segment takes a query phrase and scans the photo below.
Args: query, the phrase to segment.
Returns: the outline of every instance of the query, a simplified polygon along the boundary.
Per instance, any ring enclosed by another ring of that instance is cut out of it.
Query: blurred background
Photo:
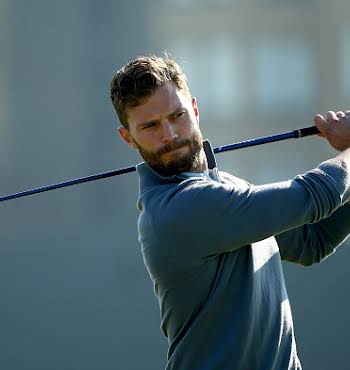
[[[114,71],[138,55],[168,53],[179,61],[187,73],[192,93],[198,98],[203,133],[215,146],[312,125],[313,114],[349,109],[350,87],[350,28],[348,18],[350,3],[346,0],[306,0],[302,1],[274,0],[171,0],[165,1],[60,0],[0,0],[0,147],[1,195],[134,164],[141,160],[118,139],[116,128],[118,123],[109,98],[109,83]],[[0,204],[1,230],[0,263],[0,368],[6,370],[58,370],[163,369],[166,361],[167,342],[160,332],[159,312],[152,285],[143,263],[137,238],[137,208],[138,179],[136,174],[130,174]],[[284,263],[286,282],[292,307],[299,355],[306,370],[347,369],[350,298],[348,290],[350,251],[345,245],[323,263],[309,268]],[[220,168],[256,184],[291,178],[335,154],[323,140],[313,137],[217,155]]]

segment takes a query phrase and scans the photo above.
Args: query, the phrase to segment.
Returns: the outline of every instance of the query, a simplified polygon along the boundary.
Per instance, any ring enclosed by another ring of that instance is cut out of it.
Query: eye
[[[174,117],[175,119],[180,118],[186,113],[185,111],[181,111],[179,112],[174,114]]]
[[[141,131],[142,130],[148,129],[156,125],[156,122],[150,122],[146,124],[141,127]]]

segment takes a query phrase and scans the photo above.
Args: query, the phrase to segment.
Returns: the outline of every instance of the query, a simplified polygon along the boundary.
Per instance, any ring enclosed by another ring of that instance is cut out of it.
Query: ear
[[[192,97],[192,104],[195,115],[197,122],[198,124],[199,122],[199,111],[196,98],[194,97]]]
[[[125,127],[121,126],[119,127],[118,128],[118,132],[122,140],[133,149],[138,149],[138,148],[132,137],[130,133]]]

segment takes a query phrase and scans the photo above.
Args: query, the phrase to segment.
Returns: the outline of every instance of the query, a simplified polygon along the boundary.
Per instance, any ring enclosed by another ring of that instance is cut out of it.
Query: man
[[[141,57],[126,65],[115,74],[111,83],[111,98],[122,125],[119,129],[120,137],[132,148],[138,150],[145,161],[137,166],[140,182],[138,230],[144,261],[154,285],[161,312],[161,328],[169,343],[167,370],[280,370],[301,369],[296,349],[291,312],[280,259],[306,265],[321,261],[334,251],[347,236],[350,228],[350,128],[350,112],[328,112],[325,118],[320,115],[315,116],[314,121],[321,133],[340,154],[290,181],[259,186],[252,185],[227,173],[217,171],[214,157],[209,145],[203,142],[199,124],[199,112],[196,99],[190,95],[185,76],[178,65],[171,59],[155,57]]]

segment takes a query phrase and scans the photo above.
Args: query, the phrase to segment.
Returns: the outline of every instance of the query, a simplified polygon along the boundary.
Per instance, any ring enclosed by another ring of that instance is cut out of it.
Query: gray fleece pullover
[[[211,171],[211,178],[186,175],[163,177],[154,171],[145,163],[138,165],[137,170],[140,178],[139,217],[138,230],[144,261],[153,282],[161,313],[161,330],[168,339],[167,370],[281,370],[302,369],[297,355],[291,311],[282,269],[281,259],[305,265],[310,265],[327,257],[347,236],[350,230],[350,207],[347,202],[350,194],[350,170],[343,161],[333,159],[322,163],[316,168],[289,181],[258,186],[252,185],[225,172],[219,172],[219,178]],[[214,155],[210,151],[206,157]]]

